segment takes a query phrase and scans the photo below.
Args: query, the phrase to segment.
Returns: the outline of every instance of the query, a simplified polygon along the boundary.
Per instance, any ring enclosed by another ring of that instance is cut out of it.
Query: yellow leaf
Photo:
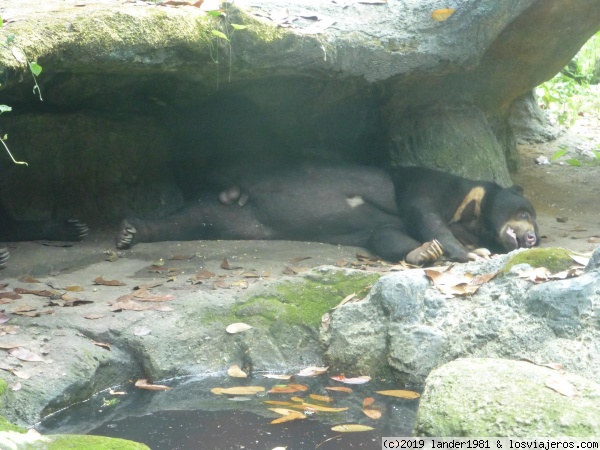
[[[136,387],[143,389],[152,390],[170,390],[173,388],[164,385],[160,385],[150,384],[148,383],[147,379],[140,379],[136,381],[135,386]]]
[[[310,394],[309,397],[315,400],[327,403],[329,403],[333,402],[333,398],[326,396],[314,394]]]
[[[365,426],[366,425],[352,424],[345,424],[341,425],[338,425],[331,428],[332,431],[341,432],[355,432],[370,431],[374,429],[373,427]]]
[[[295,403],[284,401],[271,400],[268,400],[264,401],[264,403],[272,405],[283,406],[298,406],[294,404]]]
[[[346,387],[340,387],[334,386],[336,387],[325,387],[326,390],[342,392],[348,393],[352,393],[354,391],[350,388]]]
[[[312,410],[324,412],[339,412],[343,411],[348,410],[348,407],[338,408],[327,407],[314,404],[310,403],[303,402],[301,405],[304,407],[309,408]]]
[[[267,408],[271,411],[276,412],[276,413],[284,416],[298,413],[297,411],[283,408]]]
[[[362,409],[362,412],[370,418],[375,420],[380,419],[382,414],[381,411],[374,409],[369,409],[366,408]]]
[[[420,394],[416,392],[412,391],[404,390],[385,390],[381,391],[377,391],[378,394],[389,396],[397,397],[407,399],[415,399],[420,397]]]
[[[228,370],[228,375],[231,377],[243,378],[247,378],[247,374],[243,371],[241,369],[238,365],[232,365]]]
[[[299,419],[305,419],[306,417],[305,415],[297,411],[292,411],[292,413],[290,414],[274,420],[269,423],[273,424],[277,424]]]
[[[261,386],[238,386],[240,387],[222,388],[215,388],[210,391],[213,393],[219,395],[223,394],[232,395],[253,395],[265,391],[265,388]]]
[[[432,18],[436,21],[441,22],[447,20],[455,11],[455,9],[449,8],[445,9],[440,9],[432,11]]]

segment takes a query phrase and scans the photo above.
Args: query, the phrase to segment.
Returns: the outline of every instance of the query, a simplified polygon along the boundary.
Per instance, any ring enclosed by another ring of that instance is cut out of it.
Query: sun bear
[[[0,204],[0,242],[12,242],[17,241],[40,240],[75,241],[81,240],[88,234],[89,230],[86,224],[78,220],[74,219],[63,221],[53,220],[31,221],[22,221],[14,220]],[[0,247],[0,269],[5,267],[10,256],[9,250],[5,247]]]
[[[167,217],[153,220],[127,219],[123,221],[117,239],[117,248],[127,249],[136,243],[173,240],[220,239],[302,240],[365,247],[387,261],[405,260],[411,264],[420,265],[432,263],[444,255],[451,260],[463,262],[469,260],[469,250],[482,247],[501,252],[539,245],[539,235],[534,208],[523,196],[519,187],[503,188],[491,182],[475,181],[429,169],[411,167],[384,169],[363,166],[333,165],[316,166],[303,165],[272,172],[237,182],[224,190],[204,193],[200,199]]]

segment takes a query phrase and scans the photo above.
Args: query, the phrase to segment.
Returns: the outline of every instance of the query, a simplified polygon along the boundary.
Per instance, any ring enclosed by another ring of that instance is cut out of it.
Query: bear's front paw
[[[5,248],[0,248],[0,269],[2,269],[6,267],[7,260],[9,259],[10,255],[9,251],[4,247]]]
[[[488,249],[484,248],[478,248],[469,252],[468,255],[469,260],[476,261],[489,260],[491,256],[491,252]]]
[[[127,249],[132,247],[135,242],[135,237],[137,232],[136,228],[132,225],[125,219],[121,224],[121,228],[117,237],[116,247],[119,249]]]
[[[440,242],[434,239],[434,240],[430,242],[426,242],[416,249],[408,253],[405,259],[405,261],[409,264],[415,265],[419,266],[432,263],[440,259],[443,254],[443,248]]]

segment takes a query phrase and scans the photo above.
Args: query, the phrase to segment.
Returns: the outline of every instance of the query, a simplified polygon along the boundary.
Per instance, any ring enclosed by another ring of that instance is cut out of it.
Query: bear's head
[[[486,221],[489,225],[496,241],[506,252],[514,250],[518,248],[530,248],[539,245],[540,241],[538,226],[536,220],[536,213],[531,203],[523,197],[523,189],[519,186],[513,186],[510,188],[501,188],[493,197],[490,209],[484,213]]]

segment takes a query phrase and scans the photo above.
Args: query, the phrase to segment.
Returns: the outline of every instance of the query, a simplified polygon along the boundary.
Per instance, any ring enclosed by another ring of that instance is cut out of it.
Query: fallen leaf
[[[263,377],[272,379],[287,380],[291,379],[293,375],[277,374],[263,374]]]
[[[362,376],[351,378],[347,378],[343,375],[339,375],[341,376],[335,376],[331,377],[331,379],[342,382],[346,384],[363,384],[368,382],[372,379],[368,376]]]
[[[296,374],[297,376],[306,377],[312,377],[326,373],[329,367],[322,367],[310,366],[301,370]]]
[[[265,388],[261,386],[238,386],[240,387],[222,388],[215,388],[210,391],[218,395],[224,394],[229,395],[253,395],[264,392]]]
[[[278,386],[274,386],[268,391],[267,392],[271,394],[289,394],[293,393],[298,392],[298,390],[294,388],[287,385],[276,385]]]
[[[395,397],[407,399],[415,399],[420,397],[420,394],[416,392],[407,390],[384,390],[382,391],[375,391],[379,394],[382,395]]]
[[[127,395],[127,392],[123,391],[114,391],[113,389],[109,389],[109,394],[112,395]]]
[[[154,390],[161,391],[170,390],[173,388],[164,385],[160,385],[150,384],[148,383],[147,379],[140,379],[136,381],[135,386],[136,387],[143,389],[150,390]]]
[[[30,362],[44,362],[44,359],[40,356],[21,347],[9,350],[9,354],[15,357],[20,360]]]
[[[332,431],[341,432],[357,432],[370,431],[374,429],[373,427],[365,426],[367,425],[351,424],[341,424],[343,425],[338,425],[331,428]]]
[[[79,292],[84,291],[84,288],[80,286],[74,285],[73,286],[69,286],[65,287],[65,290],[71,292]]]
[[[111,286],[125,286],[126,284],[121,282],[117,280],[106,280],[105,280],[102,276],[98,277],[94,280],[94,283],[98,285]]]
[[[195,258],[196,255],[194,254],[188,255],[184,255],[174,254],[176,255],[172,255],[166,259],[173,260],[179,260],[177,261],[185,260],[189,260]]]
[[[571,254],[570,256],[576,263],[581,265],[583,266],[587,266],[589,262],[590,258],[591,257],[586,257],[584,256]]]
[[[90,315],[85,315],[84,318],[87,319],[93,320],[102,318],[106,317],[105,315],[101,314],[88,314]]]
[[[368,397],[363,399],[362,407],[364,408],[369,406],[373,404],[375,401],[375,399],[371,397]]]
[[[222,269],[229,270],[233,270],[240,269],[243,267],[239,266],[232,266],[229,262],[227,258],[224,258],[220,266]]]
[[[253,327],[249,325],[244,323],[234,323],[227,326],[226,331],[227,333],[231,334],[235,334],[243,332],[248,330],[252,328]]]
[[[445,9],[439,9],[432,11],[432,18],[436,21],[441,22],[447,20],[455,11],[455,9],[449,8]]]
[[[300,262],[308,259],[312,259],[312,257],[308,256],[304,256],[302,257],[296,257],[289,260],[290,263],[294,265],[298,264]]]
[[[163,280],[158,280],[153,282],[140,285],[134,287],[133,290],[147,290],[160,286],[164,285],[165,281]]]
[[[348,295],[337,305],[332,308],[334,310],[349,302],[356,297],[356,293],[351,293],[353,294]]]
[[[23,347],[23,344],[15,343],[14,344],[10,343],[0,343],[0,349],[5,350],[13,349],[14,348]]]
[[[8,322],[10,320],[10,316],[4,313],[0,313],[0,324],[2,324]]]
[[[15,300],[16,299],[21,299],[22,297],[22,296],[15,292],[0,292],[0,298]]]
[[[350,388],[346,387],[339,387],[336,386],[332,387],[325,387],[326,390],[335,391],[340,392],[351,393],[354,391]]]
[[[306,415],[305,415],[298,411],[295,411],[291,410],[289,414],[277,419],[272,420],[270,423],[273,424],[283,423],[288,422],[294,420],[302,419],[306,419]]]
[[[91,342],[92,344],[108,350],[111,351],[110,344],[102,342],[92,341]]]
[[[38,296],[47,297],[59,297],[60,293],[55,291],[41,290],[32,290],[21,288],[16,288],[15,287],[14,292],[18,294],[30,294]]]
[[[15,382],[11,387],[11,388],[13,391],[17,391],[21,389],[22,387],[22,386],[20,382]]]
[[[327,407],[319,405],[306,402],[301,403],[301,405],[306,408],[309,408],[310,410],[324,412],[340,412],[348,410],[348,407],[337,408]]]
[[[162,302],[174,300],[176,297],[170,294],[166,295],[154,295],[145,289],[139,289],[132,294],[135,300],[142,302]]]
[[[37,279],[30,276],[21,276],[20,278],[19,276],[19,281],[23,282],[24,283],[41,283],[41,281]]]
[[[27,380],[31,378],[31,375],[27,373],[20,371],[16,371],[18,370],[11,369],[10,372],[17,377],[21,379]]]
[[[555,391],[564,396],[569,397],[575,397],[578,393],[574,385],[567,380],[566,378],[559,374],[555,374],[547,378],[545,384],[547,387]]]
[[[243,371],[242,370],[239,365],[234,365],[229,368],[227,373],[230,377],[243,378],[247,378],[248,374]]]
[[[151,334],[151,329],[145,326],[139,326],[134,328],[133,333],[136,336],[140,336],[138,337],[145,336]]]
[[[535,267],[537,268],[532,268],[523,272],[519,274],[519,278],[523,278],[528,280],[537,284],[542,282],[547,281],[550,276],[550,272],[547,268],[543,267]]]
[[[370,418],[375,420],[380,419],[382,415],[381,411],[380,411],[376,409],[370,409],[364,408],[363,407],[362,412]]]
[[[270,405],[287,406],[298,406],[294,404],[294,403],[286,401],[268,400],[262,402]]]
[[[323,402],[327,403],[331,403],[333,402],[333,398],[326,396],[315,394],[309,394],[309,397],[312,399]]]

